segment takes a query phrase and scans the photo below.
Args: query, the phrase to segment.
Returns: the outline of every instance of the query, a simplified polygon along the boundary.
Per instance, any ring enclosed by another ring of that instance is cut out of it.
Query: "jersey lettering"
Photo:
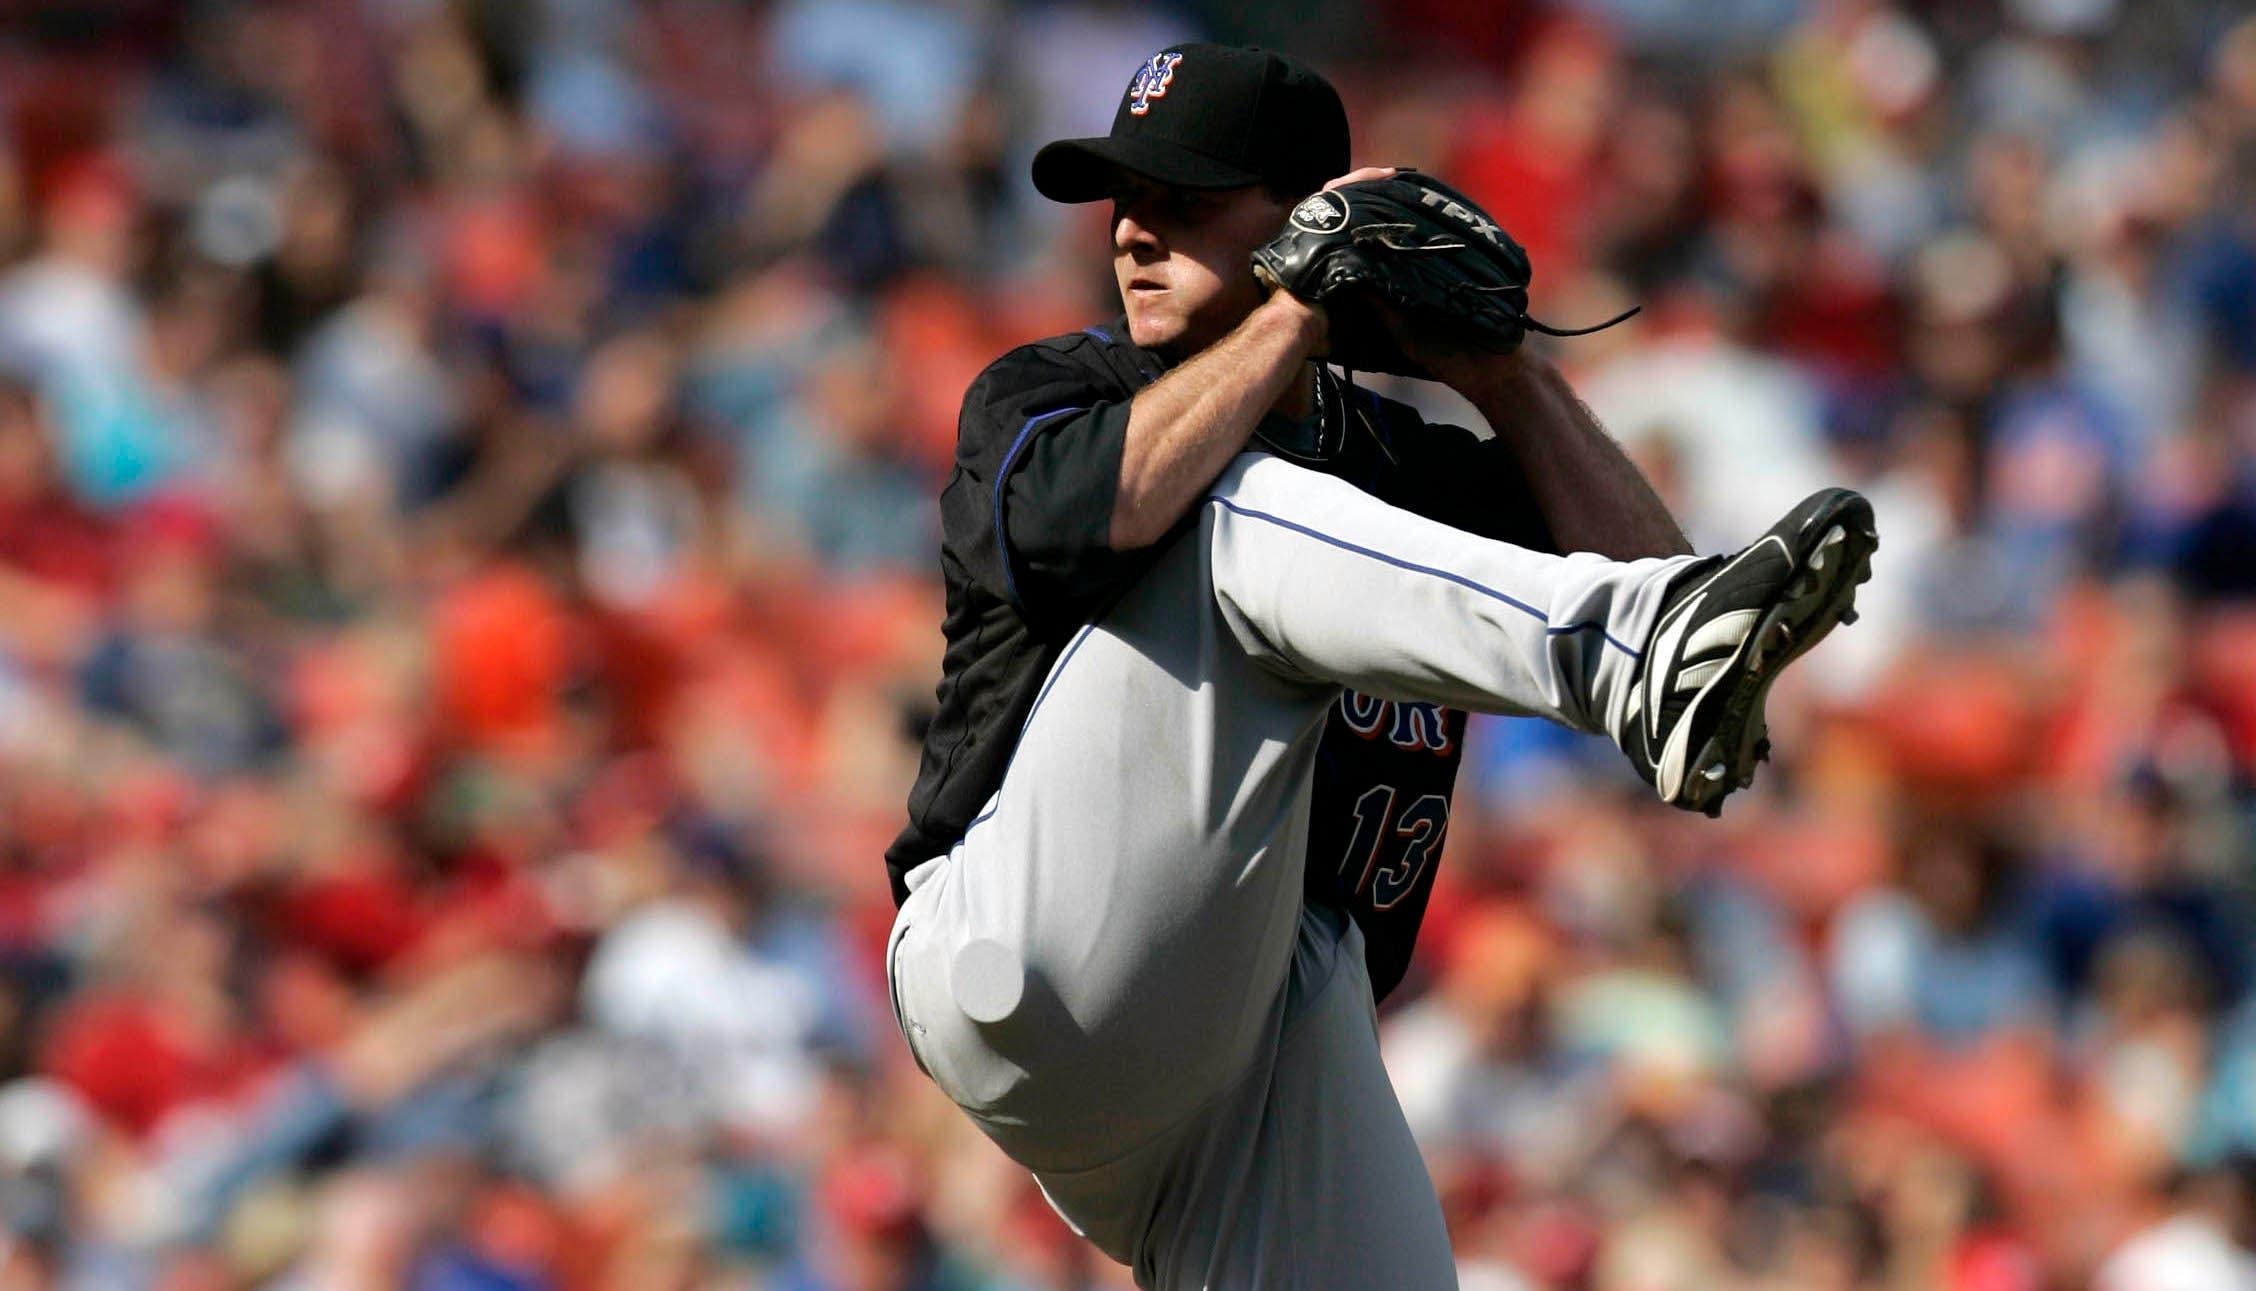
[[[1447,721],[1448,710],[1440,704],[1418,701],[1390,701],[1347,690],[1339,698],[1338,709],[1345,726],[1364,738],[1376,738],[1382,730],[1396,747],[1445,755],[1452,751],[1453,744]]]
[[[1368,696],[1353,690],[1343,692],[1338,703],[1340,713],[1347,726],[1357,734],[1367,738],[1374,736],[1385,722],[1390,705],[1387,701]]]
[[[1395,718],[1390,735],[1393,744],[1408,749],[1422,749],[1437,753],[1447,753],[1450,747],[1450,738],[1445,724],[1443,707],[1437,703],[1397,701],[1393,703]]]

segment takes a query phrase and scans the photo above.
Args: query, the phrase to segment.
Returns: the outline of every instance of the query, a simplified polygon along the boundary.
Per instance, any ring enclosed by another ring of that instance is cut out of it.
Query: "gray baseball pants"
[[[1454,1264],[1435,1193],[1381,1064],[1360,933],[1337,911],[1302,908],[1311,767],[1326,712],[1344,686],[1384,698],[1547,717],[1583,731],[1609,730],[1678,558],[1619,563],[1586,554],[1558,558],[1482,539],[1383,504],[1342,481],[1251,452],[1224,472],[1188,531],[1102,619],[1082,630],[1052,667],[1000,788],[955,848],[915,869],[888,945],[887,970],[898,1020],[917,1063],[1007,1154],[1029,1169],[1066,1220],[1150,1288],[1438,1288],[1455,1286]]]

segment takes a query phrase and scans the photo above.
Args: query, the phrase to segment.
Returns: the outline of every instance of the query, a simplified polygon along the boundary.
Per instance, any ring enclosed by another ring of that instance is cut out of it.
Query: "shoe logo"
[[[1165,52],[1155,55],[1139,69],[1128,91],[1129,113],[1140,117],[1148,114],[1151,100],[1164,97],[1183,56],[1180,52]]]
[[[1704,588],[1686,599],[1658,631],[1648,652],[1647,691],[1656,692],[1678,668],[1677,652],[1707,593]],[[1660,724],[1664,714],[1665,697],[1658,693],[1649,693],[1644,704],[1648,741],[1658,741],[1661,735]]]

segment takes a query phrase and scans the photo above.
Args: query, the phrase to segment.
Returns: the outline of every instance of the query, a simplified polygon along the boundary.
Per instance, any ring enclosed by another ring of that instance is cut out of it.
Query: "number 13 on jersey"
[[[1449,821],[1449,797],[1436,792],[1420,796],[1396,813],[1396,787],[1380,783],[1365,791],[1354,803],[1355,830],[1338,869],[1344,880],[1353,876],[1348,889],[1352,897],[1368,890],[1372,909],[1388,910],[1415,889],[1419,878],[1442,845]]]

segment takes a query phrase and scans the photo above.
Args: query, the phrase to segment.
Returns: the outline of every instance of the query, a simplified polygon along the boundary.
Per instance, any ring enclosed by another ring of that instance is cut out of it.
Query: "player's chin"
[[[1187,322],[1180,312],[1168,307],[1165,302],[1138,294],[1128,300],[1126,309],[1130,338],[1139,347],[1152,350],[1162,350],[1180,341],[1187,331]]]
[[[1125,303],[1131,339],[1139,346],[1177,361],[1210,345],[1228,333],[1249,311],[1232,300],[1211,296],[1192,298],[1179,289],[1130,293]]]

